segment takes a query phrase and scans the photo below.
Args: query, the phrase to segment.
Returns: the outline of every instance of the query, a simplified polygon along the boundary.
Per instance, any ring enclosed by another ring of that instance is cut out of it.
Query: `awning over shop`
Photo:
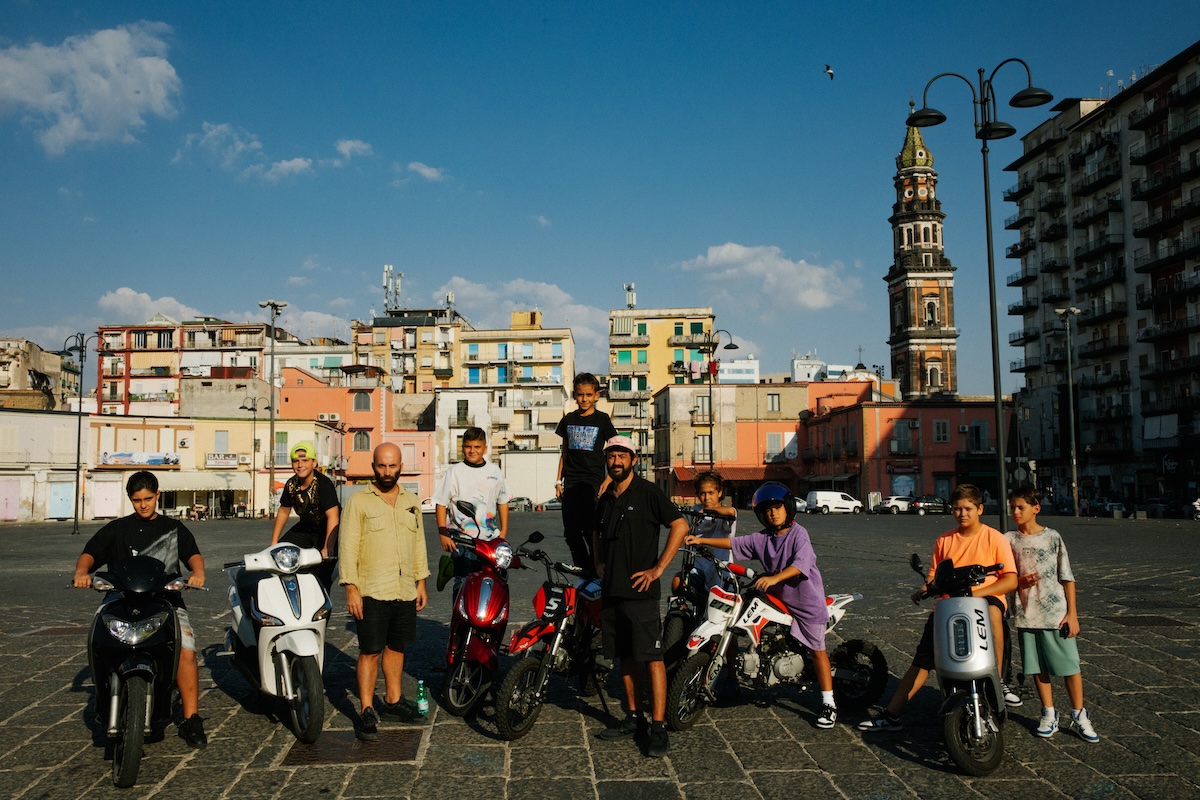
[[[251,491],[251,477],[249,473],[238,471],[218,472],[214,471],[182,470],[177,472],[155,472],[159,482],[160,491],[221,491],[225,490],[242,491]]]

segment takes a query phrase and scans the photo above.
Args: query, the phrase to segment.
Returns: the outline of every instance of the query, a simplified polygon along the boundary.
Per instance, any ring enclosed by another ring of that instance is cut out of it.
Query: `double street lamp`
[[[271,401],[268,407],[270,411],[269,442],[269,485],[270,491],[269,514],[273,515],[275,511],[274,504],[275,492],[274,488],[275,464],[275,424],[277,403],[276,392],[275,359],[275,346],[277,335],[276,321],[282,309],[288,305],[282,301],[267,300],[258,302],[261,308],[269,308],[271,320],[270,326],[271,346],[270,350],[269,373]]]
[[[958,78],[968,85],[972,94],[975,135],[981,142],[987,259],[987,273],[992,344],[992,359],[997,441],[998,505],[1001,531],[1007,530],[1007,468],[1005,454],[1005,430],[1001,378],[999,329],[993,244],[988,141],[1014,136],[1016,128],[996,118],[997,105],[992,81],[1000,69],[1010,63],[1019,63],[1027,73],[1027,87],[1010,97],[1009,105],[1018,109],[1041,106],[1054,100],[1051,93],[1033,86],[1031,73],[1027,63],[1018,58],[1010,58],[1000,62],[985,79],[985,69],[978,69],[978,91],[971,80],[958,73],[946,72],[937,75],[926,84],[923,94],[922,108],[908,115],[906,125],[919,128],[938,125],[946,121],[946,115],[928,106],[927,97],[929,88],[942,77]]]
[[[83,396],[83,385],[85,373],[87,346],[90,341],[99,341],[98,334],[86,334],[82,332],[68,336],[59,355],[79,354],[79,377],[77,410],[77,432],[73,508],[73,536],[80,533],[79,523],[81,502],[80,497],[80,490],[82,466],[82,430],[84,413],[82,404]]]
[[[1071,487],[1073,516],[1079,517],[1079,501],[1077,467],[1077,453],[1076,430],[1073,391],[1073,377],[1071,335],[1071,316],[1077,316],[1081,314],[1081,308],[1071,307],[1054,309],[1055,313],[1062,319],[1066,334],[1066,354],[1067,372],[1066,376],[1070,454]]]
[[[710,363],[704,365],[708,376],[708,393],[709,461],[710,469],[715,467],[714,407],[713,402],[713,385],[715,381],[717,368],[713,362],[713,357],[720,340],[719,334],[723,333],[727,335],[730,341],[722,347],[727,350],[735,350],[740,348],[732,341],[733,336],[729,331],[722,329],[705,332],[705,340],[700,346],[701,352],[707,354]]]
[[[263,397],[246,397],[239,409],[252,411],[252,435],[251,470],[251,480],[250,517],[254,519],[257,515],[257,509],[255,499],[255,489],[257,481],[257,474],[256,455],[259,449],[256,433],[256,421],[259,408],[259,402],[268,399]],[[272,405],[268,403],[264,408],[271,409]]]

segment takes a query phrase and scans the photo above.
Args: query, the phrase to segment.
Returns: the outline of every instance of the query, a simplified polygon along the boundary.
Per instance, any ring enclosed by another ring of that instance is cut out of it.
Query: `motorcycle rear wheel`
[[[465,716],[484,693],[486,683],[483,664],[469,660],[460,655],[459,659],[445,674],[442,695],[442,707],[455,716]]]
[[[687,655],[686,645],[688,633],[687,626],[688,620],[680,613],[676,612],[668,615],[664,624],[663,641],[663,650],[665,666],[668,676],[672,675],[676,669],[685,659]]]
[[[694,654],[685,661],[670,682],[667,698],[666,720],[674,730],[681,731],[690,729],[698,719],[706,704],[705,687],[709,682],[712,663],[712,653],[706,650]]]
[[[857,639],[844,642],[832,651],[829,655],[833,673],[833,688],[838,707],[847,710],[863,710],[876,702],[886,687],[889,676],[887,662],[882,652],[872,643]]]
[[[980,777],[989,775],[999,767],[1004,755],[1004,740],[1001,725],[993,710],[985,703],[982,707],[983,716],[983,738],[976,740],[972,732],[972,714],[967,704],[962,704],[944,716],[942,721],[944,742],[948,753],[956,765],[969,775]]]
[[[127,788],[133,786],[136,782],[143,753],[144,733],[148,699],[148,685],[144,676],[132,675],[121,685],[120,718],[118,724],[118,738],[114,744],[113,755],[112,780],[117,788]]]
[[[312,744],[318,739],[323,725],[325,713],[323,684],[321,671],[315,656],[293,657],[289,661],[290,678],[295,698],[289,702],[289,709],[293,731],[299,741],[306,744]]]
[[[533,657],[526,657],[515,662],[502,679],[496,691],[495,711],[497,727],[502,737],[510,741],[523,737],[530,731],[541,711],[542,702],[539,696],[541,686],[537,686],[537,678],[541,664],[540,659]]]

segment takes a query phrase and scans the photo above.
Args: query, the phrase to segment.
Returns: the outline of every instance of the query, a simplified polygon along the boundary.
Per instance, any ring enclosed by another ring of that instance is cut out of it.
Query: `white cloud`
[[[15,109],[49,155],[60,155],[74,146],[113,142],[133,142],[135,132],[145,128],[147,116],[172,119],[176,114],[175,100],[181,89],[181,81],[166,56],[170,25],[154,22],[140,22],[68,38],[60,44],[49,46],[37,43],[0,49],[0,110]]]
[[[794,261],[785,257],[780,248],[773,246],[759,246],[749,247],[730,242],[722,245],[709,247],[706,254],[680,264],[682,270],[700,273],[703,280],[724,290],[721,294],[737,296],[738,302],[757,307],[764,306],[784,312],[788,310],[819,310],[844,305],[858,305],[863,283],[859,278],[845,275],[842,265],[816,265],[803,260]]]
[[[302,264],[302,269],[306,270],[306,271],[318,269],[320,265],[318,258],[318,254],[311,254],[305,258]]]
[[[312,172],[312,159],[298,157],[276,162],[267,170],[263,174],[263,179],[271,182],[277,182],[291,176]]]
[[[543,215],[537,215],[532,218],[535,222],[540,228],[547,228],[551,227],[551,223],[548,218]]]
[[[186,305],[172,297],[152,298],[149,294],[126,287],[122,287],[101,296],[96,304],[105,314],[105,324],[141,324],[157,313],[161,313],[178,321],[185,321],[202,315],[202,311]]]
[[[355,305],[357,301],[350,298],[342,297],[330,299],[328,302],[329,307],[335,309],[346,309]]]
[[[338,161],[333,162],[336,166],[340,166],[345,162],[356,156],[363,156],[372,154],[372,148],[370,144],[360,140],[344,139],[335,142],[335,148],[342,158]]]
[[[406,167],[407,171],[415,173],[427,181],[434,182],[440,182],[445,180],[445,174],[443,169],[431,167],[423,163],[414,161],[409,163]]]
[[[206,121],[202,125],[201,133],[192,133],[185,137],[183,146],[174,158],[175,163],[183,159],[183,151],[195,148],[226,170],[235,170],[247,161],[260,158],[262,154],[262,144],[255,135],[226,123],[213,124]]]
[[[287,286],[302,287],[307,285],[311,282],[309,278],[302,276],[290,276],[287,280]]]

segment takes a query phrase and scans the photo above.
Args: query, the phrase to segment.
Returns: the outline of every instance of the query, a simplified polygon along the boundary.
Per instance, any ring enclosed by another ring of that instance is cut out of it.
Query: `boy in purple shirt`
[[[791,634],[810,651],[822,697],[822,708],[816,723],[818,728],[829,729],[835,725],[837,717],[830,663],[825,646],[825,628],[829,617],[823,585],[813,549],[806,530],[794,522],[796,509],[794,496],[784,484],[769,481],[758,488],[753,496],[752,507],[765,530],[731,539],[688,536],[685,543],[730,548],[736,560],[757,559],[770,574],[757,578],[755,588],[779,597],[793,618]]]

